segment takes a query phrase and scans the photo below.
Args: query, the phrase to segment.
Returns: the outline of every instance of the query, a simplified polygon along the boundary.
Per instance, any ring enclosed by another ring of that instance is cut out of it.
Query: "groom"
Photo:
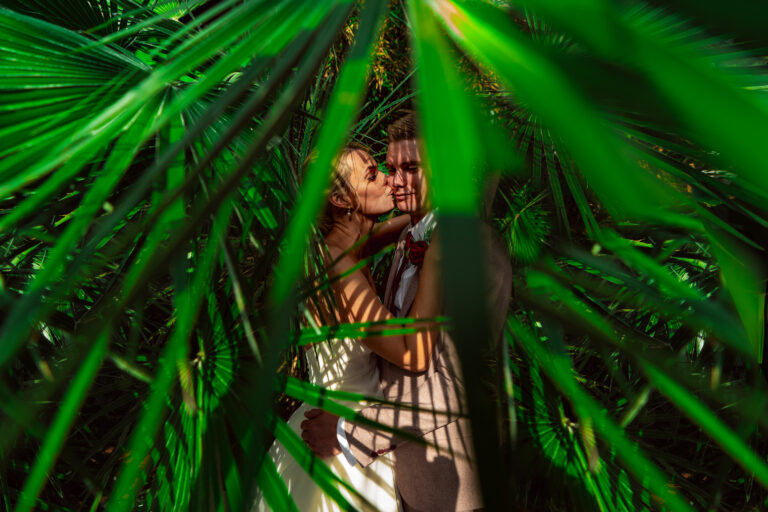
[[[343,453],[350,462],[367,466],[379,456],[393,450],[396,483],[406,511],[451,510],[471,510],[483,507],[472,451],[472,440],[463,397],[463,384],[454,347],[449,335],[443,331],[433,351],[429,368],[423,372],[410,372],[379,358],[381,386],[386,400],[415,406],[421,410],[379,405],[370,406],[359,412],[366,418],[422,437],[424,443],[407,442],[396,435],[346,421],[319,409],[306,412],[308,420],[302,423],[302,436],[319,456],[326,457]],[[428,201],[428,186],[421,164],[419,140],[414,116],[410,112],[388,127],[388,147],[386,163],[390,171],[389,180],[398,209],[410,215],[411,222],[400,235],[385,289],[384,303],[396,316],[407,317],[416,294],[420,265],[436,220]],[[500,335],[511,291],[511,272],[508,255],[488,239],[490,264],[494,270],[493,284],[488,291],[494,334]]]

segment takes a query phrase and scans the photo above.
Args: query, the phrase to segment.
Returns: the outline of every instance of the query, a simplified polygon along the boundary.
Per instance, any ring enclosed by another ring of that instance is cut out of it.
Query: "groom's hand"
[[[341,452],[336,435],[336,430],[339,417],[320,409],[312,409],[305,413],[306,420],[301,423],[302,432],[301,437],[313,452],[318,456],[322,458],[328,458],[340,454]]]

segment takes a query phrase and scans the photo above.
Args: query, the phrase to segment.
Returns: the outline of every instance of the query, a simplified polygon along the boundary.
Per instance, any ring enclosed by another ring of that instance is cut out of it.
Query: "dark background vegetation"
[[[279,423],[300,400],[317,400],[320,390],[297,391],[294,379],[303,377],[299,344],[318,341],[302,321],[302,301],[319,292],[303,277],[319,272],[316,243],[291,252],[290,225],[311,221],[311,185],[302,178],[312,148],[327,158],[349,137],[368,146],[380,162],[386,150],[385,127],[404,109],[415,109],[427,122],[441,115],[423,99],[446,81],[418,44],[440,48],[463,83],[445,108],[440,141],[426,140],[430,157],[465,146],[486,160],[476,166],[499,181],[485,219],[505,240],[516,275],[508,325],[501,345],[477,345],[478,381],[493,399],[492,421],[472,423],[493,449],[480,448],[483,475],[497,475],[486,489],[489,509],[515,507],[524,510],[762,510],[767,502],[765,359],[763,355],[766,227],[764,167],[765,105],[765,9],[749,2],[584,2],[564,17],[552,2],[487,2],[452,33],[449,15],[435,4],[392,1],[383,9],[358,103],[350,120],[332,109],[344,73],[357,40],[365,38],[361,13],[376,2],[305,5],[306,18],[289,18],[300,2],[186,2],[176,14],[177,2],[1,0],[0,21],[0,284],[0,502],[7,510],[244,509],[259,485],[275,504],[291,505],[279,480],[260,464]],[[253,53],[242,52],[238,43],[306,22],[275,54],[252,39]],[[545,86],[547,77],[561,77],[563,90],[585,100],[597,126]],[[600,145],[575,144],[563,126],[605,130]],[[163,82],[112,112],[110,106],[155,77]],[[179,98],[185,106],[159,127],[152,124]],[[539,59],[526,68],[508,67],[523,50]],[[222,44],[177,49],[202,34]],[[200,85],[224,63],[229,70],[210,87]],[[593,159],[604,145],[622,157],[614,161]],[[386,254],[375,260],[379,285],[388,266]],[[678,57],[680,75],[662,65]],[[684,100],[702,94],[699,111]],[[435,18],[439,35],[426,30]],[[450,222],[450,203],[440,207]],[[195,51],[205,58],[183,61]]]

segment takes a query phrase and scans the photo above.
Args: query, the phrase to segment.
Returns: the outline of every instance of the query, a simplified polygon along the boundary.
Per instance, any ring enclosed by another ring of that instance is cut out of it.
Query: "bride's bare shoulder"
[[[357,260],[350,255],[348,250],[330,243],[326,245],[326,250],[323,255],[323,259],[325,264],[325,270],[329,276],[342,276],[349,273],[348,272],[351,268],[357,264]]]
[[[350,322],[354,321],[349,312],[349,305],[350,297],[355,295],[355,291],[359,291],[364,276],[356,267],[359,263],[345,249],[328,244],[322,255],[324,267],[314,278],[317,293],[313,294],[305,303],[312,317],[321,325],[328,325],[343,322]]]

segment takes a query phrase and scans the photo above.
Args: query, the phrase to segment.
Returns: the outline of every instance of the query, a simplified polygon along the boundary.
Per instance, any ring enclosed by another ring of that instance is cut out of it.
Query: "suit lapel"
[[[412,227],[410,222],[401,232],[397,242],[397,244],[388,276],[387,283],[385,289],[384,304],[391,312],[394,299],[392,291],[394,286],[394,279],[403,258],[405,250],[405,239],[406,241],[408,230]]]

